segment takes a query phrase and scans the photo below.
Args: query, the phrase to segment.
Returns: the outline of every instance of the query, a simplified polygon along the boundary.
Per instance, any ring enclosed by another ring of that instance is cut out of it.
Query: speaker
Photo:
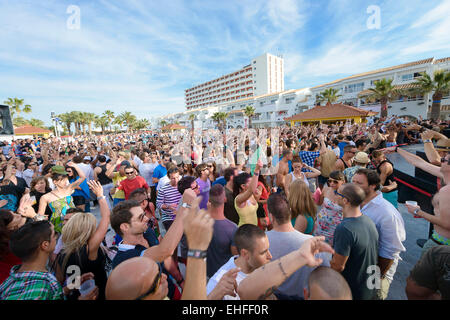
[[[14,131],[13,124],[11,118],[9,106],[4,105],[0,105],[0,135],[14,135]]]

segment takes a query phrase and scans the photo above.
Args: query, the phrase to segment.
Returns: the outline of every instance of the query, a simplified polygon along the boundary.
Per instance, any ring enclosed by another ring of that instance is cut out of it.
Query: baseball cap
[[[88,160],[91,161],[92,160],[90,156],[86,156],[82,159],[84,160]]]
[[[355,155],[354,160],[355,162],[362,163],[366,164],[370,162],[370,160],[367,153],[360,151]]]
[[[52,173],[56,174],[67,175],[69,174],[66,172],[64,167],[62,166],[60,166],[56,165],[51,168]]]

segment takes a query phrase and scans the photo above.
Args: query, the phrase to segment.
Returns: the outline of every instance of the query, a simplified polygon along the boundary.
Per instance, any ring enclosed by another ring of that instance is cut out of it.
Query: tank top
[[[389,180],[393,182],[395,181],[393,171],[388,177],[387,175],[385,182],[383,186],[385,186],[389,185]],[[379,175],[381,172],[380,168],[383,164],[387,162],[391,164],[394,169],[393,163],[386,159],[385,159],[378,165],[376,169]],[[392,192],[397,190],[397,188],[391,191],[389,192]]]
[[[98,166],[101,168],[101,172],[97,175],[99,181],[101,185],[106,185],[112,183],[112,179],[111,179],[106,176],[106,171],[107,171],[106,167],[106,163],[105,165]]]
[[[344,164],[345,169],[349,167],[348,166],[346,162],[341,158],[343,157],[339,158]]]
[[[234,201],[235,208],[239,216],[239,222],[238,227],[239,227],[245,224],[252,224],[257,226],[258,225],[258,221],[257,214],[258,205],[253,205],[250,200],[247,200],[246,205],[244,208],[239,208],[236,203],[236,198]]]
[[[309,182],[304,173],[302,172],[303,179],[302,180],[305,182],[308,187],[309,187]],[[299,179],[300,179],[302,178],[297,178],[294,174],[294,172],[292,172],[290,173],[292,177],[292,181],[291,183],[296,180]]]

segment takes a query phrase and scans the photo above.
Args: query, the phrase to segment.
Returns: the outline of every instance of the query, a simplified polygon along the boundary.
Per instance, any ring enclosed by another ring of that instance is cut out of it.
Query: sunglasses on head
[[[148,291],[145,293],[136,298],[136,300],[141,300],[148,296],[148,295],[152,294],[157,291],[157,290],[160,285],[161,281],[162,267],[160,263],[157,263],[159,268],[159,272]]]

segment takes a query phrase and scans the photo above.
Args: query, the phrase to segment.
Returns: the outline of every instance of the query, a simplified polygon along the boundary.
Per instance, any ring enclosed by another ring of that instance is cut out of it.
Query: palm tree
[[[94,113],[85,112],[87,113],[84,113],[85,120],[88,126],[89,135],[92,135],[92,124],[95,120],[96,116]]]
[[[81,125],[83,120],[82,117],[82,113],[78,111],[74,111],[70,112],[71,117],[72,115],[73,122],[75,125],[75,135],[79,135],[81,132]]]
[[[4,104],[10,106],[10,109],[11,117],[14,117],[15,114],[19,115],[22,112],[26,113],[30,113],[32,110],[32,109],[31,105],[25,105],[22,110],[21,108],[24,103],[24,99],[12,98],[8,98],[5,102],[4,100]]]
[[[340,91],[338,89],[330,88],[328,88],[316,95],[316,103],[317,101],[320,105],[322,102],[326,102],[332,104],[336,102],[342,95],[336,94]]]
[[[135,130],[141,130],[147,128],[150,124],[149,120],[145,119],[141,119],[132,123],[132,128]]]
[[[119,115],[120,116],[116,116],[113,121],[112,124],[116,124],[120,126],[120,129],[121,131],[124,124],[124,121],[122,117]],[[114,130],[117,131],[117,130],[118,129]]]
[[[213,114],[211,118],[218,123],[219,130],[222,131],[226,128],[226,120],[228,116],[228,113],[224,112],[217,112]]]
[[[13,119],[13,125],[16,127],[20,127],[28,124],[28,120],[27,120],[24,118],[20,116],[18,116]]]
[[[254,117],[255,112],[255,108],[251,106],[247,106],[244,110],[244,114],[249,118],[249,123],[248,128],[251,128],[252,120],[253,115]]]
[[[74,118],[72,114],[70,113],[65,113],[58,115],[58,117],[65,125],[68,130],[68,134],[71,135],[71,125],[74,121]]]
[[[360,97],[365,98],[370,101],[371,100],[376,100],[380,101],[381,107],[381,111],[380,118],[386,118],[388,114],[387,113],[387,103],[396,99],[400,95],[404,94],[404,92],[395,88],[392,84],[393,79],[388,79],[384,78],[380,80],[375,82],[375,88],[369,88],[370,93]]]
[[[427,73],[423,73],[422,76],[414,83],[420,87],[416,90],[425,96],[425,94],[433,92],[432,99],[432,104],[430,116],[431,120],[436,120],[440,118],[441,104],[441,100],[444,95],[450,91],[450,71],[436,70],[433,76],[433,80]]]
[[[128,111],[124,111],[117,117],[120,117],[122,119],[122,123],[125,123],[126,127],[127,125],[127,130],[129,130],[131,126],[131,125],[135,120],[136,122],[136,116],[132,114],[132,113]]]
[[[103,135],[104,132],[106,127],[108,127],[110,124],[109,119],[104,115],[102,116],[95,116],[95,118],[94,122],[96,127],[100,127]]]
[[[39,119],[32,118],[32,119],[28,121],[29,124],[34,127],[43,128],[45,127],[45,125],[44,121],[43,121]]]
[[[167,121],[163,120],[162,119],[159,123],[161,127],[163,127],[167,125],[168,124]]]
[[[109,123],[110,131],[112,130],[112,125],[114,118],[115,120],[115,115],[113,111],[109,110],[105,110],[103,114],[104,117],[105,115]]]

